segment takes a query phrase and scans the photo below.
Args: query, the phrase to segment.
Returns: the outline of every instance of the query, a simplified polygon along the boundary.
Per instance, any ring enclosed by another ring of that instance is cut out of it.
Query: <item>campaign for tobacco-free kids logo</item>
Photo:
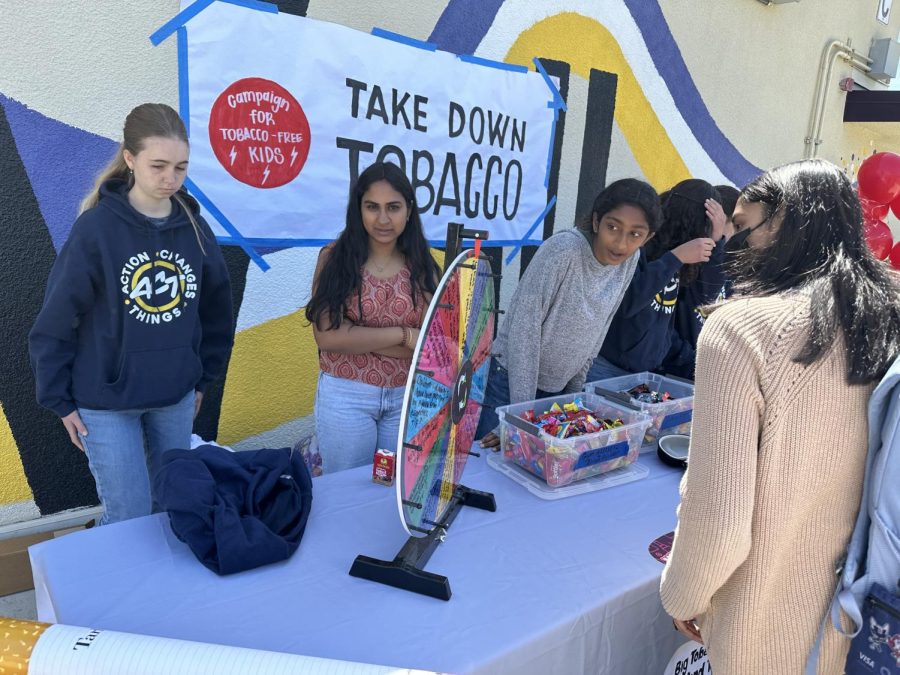
[[[212,148],[218,160],[230,175],[242,182],[258,188],[274,188],[287,184],[298,176],[306,161],[310,148],[310,130],[308,121],[300,104],[286,89],[274,81],[255,77],[238,80],[225,89],[213,104],[209,120],[209,137]]]
[[[192,267],[180,253],[161,248],[153,257],[146,251],[137,253],[128,258],[121,271],[120,277],[121,289],[125,297],[124,301],[129,315],[140,322],[148,324],[168,323],[182,315],[189,300],[193,300],[198,292],[197,279]]]

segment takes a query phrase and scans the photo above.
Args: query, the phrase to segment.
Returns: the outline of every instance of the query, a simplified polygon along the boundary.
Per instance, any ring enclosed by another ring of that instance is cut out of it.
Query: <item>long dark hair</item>
[[[361,204],[364,195],[375,182],[386,181],[404,198],[410,211],[409,221],[397,241],[397,250],[403,255],[410,274],[413,306],[425,300],[425,294],[433,295],[440,273],[438,267],[430,253],[414,198],[414,192],[408,179],[400,168],[389,162],[376,162],[361,173],[355,184],[351,186],[346,215],[346,226],[335,242],[318,276],[316,286],[305,311],[307,321],[317,325],[322,316],[327,316],[330,330],[340,327],[351,295],[356,293],[359,313],[362,318],[361,294],[362,288],[362,269],[369,255],[369,238],[362,221]]]
[[[607,213],[623,205],[631,205],[641,209],[645,214],[650,232],[654,233],[659,229],[662,219],[659,196],[654,188],[646,182],[633,178],[626,178],[615,181],[604,188],[597,196],[594,201],[591,212],[582,219],[576,226],[589,234],[593,232],[592,221],[594,215],[599,220]]]
[[[743,296],[767,296],[796,289],[807,289],[811,296],[811,326],[807,341],[795,361],[810,365],[824,356],[834,344],[841,330],[848,355],[848,383],[863,384],[880,380],[900,351],[900,282],[885,264],[876,260],[865,241],[859,199],[848,178],[838,167],[824,160],[804,160],[770,170],[747,185],[741,192],[741,201],[761,204],[766,218],[763,225],[772,231],[771,241],[762,249],[747,249],[738,255],[735,267],[738,293]]]
[[[656,236],[644,246],[649,261],[657,259],[669,251],[693,239],[711,236],[711,223],[707,217],[705,207],[705,199],[714,199],[721,204],[721,197],[716,189],[708,182],[700,179],[689,179],[680,182],[660,196],[663,215],[663,224]],[[699,264],[683,265],[679,276],[681,285],[689,285],[696,279],[700,268]]]

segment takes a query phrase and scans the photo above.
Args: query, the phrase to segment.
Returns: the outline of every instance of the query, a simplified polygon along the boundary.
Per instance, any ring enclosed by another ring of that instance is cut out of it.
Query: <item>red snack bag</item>
[[[373,482],[389,486],[393,485],[395,472],[395,452],[384,449],[377,449],[374,455],[373,464]]]

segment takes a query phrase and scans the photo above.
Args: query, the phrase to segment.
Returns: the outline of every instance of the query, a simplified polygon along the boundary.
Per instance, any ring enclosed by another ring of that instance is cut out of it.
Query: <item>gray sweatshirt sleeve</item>
[[[507,336],[505,360],[509,376],[510,402],[516,403],[533,399],[537,389],[542,339],[542,326],[547,313],[559,290],[572,256],[544,244],[538,250],[519,283],[507,316]]]
[[[583,389],[586,379],[587,374],[593,362],[593,358],[588,358],[580,371],[576,376],[571,379],[565,388],[565,393],[578,393]]]

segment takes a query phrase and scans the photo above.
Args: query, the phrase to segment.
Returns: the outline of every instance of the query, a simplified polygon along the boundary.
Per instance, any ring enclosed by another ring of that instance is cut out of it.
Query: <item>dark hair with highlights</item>
[[[886,265],[875,259],[864,238],[862,213],[858,197],[847,176],[833,163],[816,159],[792,163],[770,170],[747,185],[741,192],[741,201],[762,204],[766,219],[762,225],[771,229],[772,239],[764,249],[747,249],[739,254],[733,270],[737,277],[737,292],[743,296],[766,296],[794,290],[807,290],[811,296],[811,326],[807,342],[795,361],[810,365],[827,354],[842,332],[848,356],[848,383],[863,384],[880,380],[900,352],[900,280]]]
[[[328,329],[337,329],[342,323],[350,296],[356,292],[359,314],[362,318],[362,269],[369,256],[369,238],[363,224],[361,209],[363,196],[375,182],[386,181],[404,198],[410,210],[409,221],[397,241],[397,250],[403,255],[410,274],[413,306],[424,301],[426,294],[433,295],[441,273],[431,254],[423,232],[422,223],[414,199],[414,191],[407,177],[399,167],[389,162],[376,162],[361,173],[350,191],[346,215],[346,226],[335,242],[318,276],[314,291],[305,311],[306,319],[317,326],[321,318],[327,317]]]
[[[680,182],[660,196],[663,214],[663,225],[655,238],[649,241],[645,247],[648,260],[652,261],[661,257],[667,252],[694,239],[711,236],[712,225],[706,214],[705,200],[709,198],[721,203],[721,197],[716,189],[708,182],[700,179],[689,179]],[[695,280],[699,272],[700,264],[690,264],[681,266],[679,279],[682,285],[689,285]]]
[[[577,228],[589,233],[593,232],[592,223],[594,215],[599,220],[607,213],[623,205],[631,205],[641,209],[644,213],[649,227],[650,233],[654,233],[659,229],[662,219],[659,196],[654,188],[646,182],[633,178],[626,178],[615,181],[604,188],[595,198],[591,211],[577,224]]]

